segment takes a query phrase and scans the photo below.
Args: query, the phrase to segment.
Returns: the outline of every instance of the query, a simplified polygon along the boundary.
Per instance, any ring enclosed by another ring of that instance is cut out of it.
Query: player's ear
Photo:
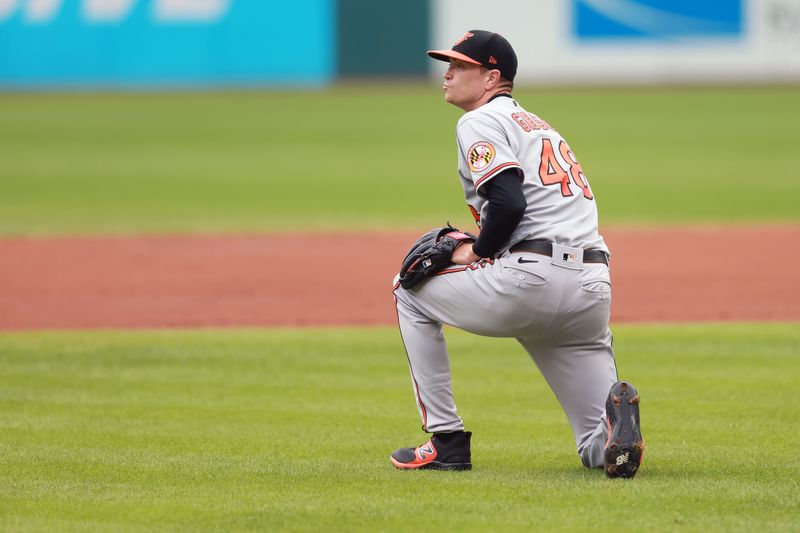
[[[501,74],[499,70],[494,69],[488,70],[487,89],[492,89],[499,85],[501,81]]]

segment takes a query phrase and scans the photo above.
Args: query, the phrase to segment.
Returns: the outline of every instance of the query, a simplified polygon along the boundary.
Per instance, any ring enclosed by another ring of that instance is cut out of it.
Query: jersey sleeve
[[[477,192],[484,183],[504,170],[516,168],[521,175],[522,168],[510,146],[505,132],[499,123],[488,117],[476,116],[459,123],[457,130],[457,137],[459,149],[459,166],[471,177]]]

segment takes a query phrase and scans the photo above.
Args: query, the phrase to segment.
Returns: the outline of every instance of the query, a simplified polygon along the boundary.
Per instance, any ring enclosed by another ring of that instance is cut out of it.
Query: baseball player
[[[524,108],[511,96],[518,58],[508,41],[496,33],[470,29],[448,50],[428,51],[429,57],[449,63],[443,81],[444,100],[466,111],[457,123],[458,173],[469,206],[481,231],[477,237],[456,244],[448,267],[408,289],[401,285],[402,276],[395,278],[394,293],[401,336],[406,349],[413,387],[424,431],[434,435],[417,448],[402,448],[391,454],[391,464],[400,469],[471,470],[470,434],[458,414],[451,388],[449,357],[441,325],[446,324],[483,336],[516,338],[534,361],[564,409],[572,429],[581,461],[588,468],[604,468],[609,477],[632,477],[637,472],[645,448],[639,427],[639,395],[630,383],[618,381],[609,326],[611,295],[608,248],[598,232],[597,204],[586,175],[570,145],[550,124]]]

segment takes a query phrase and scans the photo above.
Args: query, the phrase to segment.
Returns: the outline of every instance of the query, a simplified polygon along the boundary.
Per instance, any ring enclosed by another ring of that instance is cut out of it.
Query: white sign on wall
[[[600,84],[639,83],[678,83],[732,81],[761,82],[800,81],[800,0],[717,0],[713,2],[672,0],[495,0],[488,9],[484,0],[433,0],[432,47],[447,48],[468,29],[485,29],[501,33],[513,44],[519,59],[518,82],[532,84],[580,83]],[[431,69],[438,77],[443,69],[432,60]]]

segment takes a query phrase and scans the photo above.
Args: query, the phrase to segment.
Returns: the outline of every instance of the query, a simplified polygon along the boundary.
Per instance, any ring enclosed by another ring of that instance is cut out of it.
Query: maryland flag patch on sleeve
[[[496,154],[496,150],[492,144],[486,141],[480,141],[473,144],[469,149],[467,153],[467,160],[469,168],[474,172],[479,173],[487,170],[494,159]]]

